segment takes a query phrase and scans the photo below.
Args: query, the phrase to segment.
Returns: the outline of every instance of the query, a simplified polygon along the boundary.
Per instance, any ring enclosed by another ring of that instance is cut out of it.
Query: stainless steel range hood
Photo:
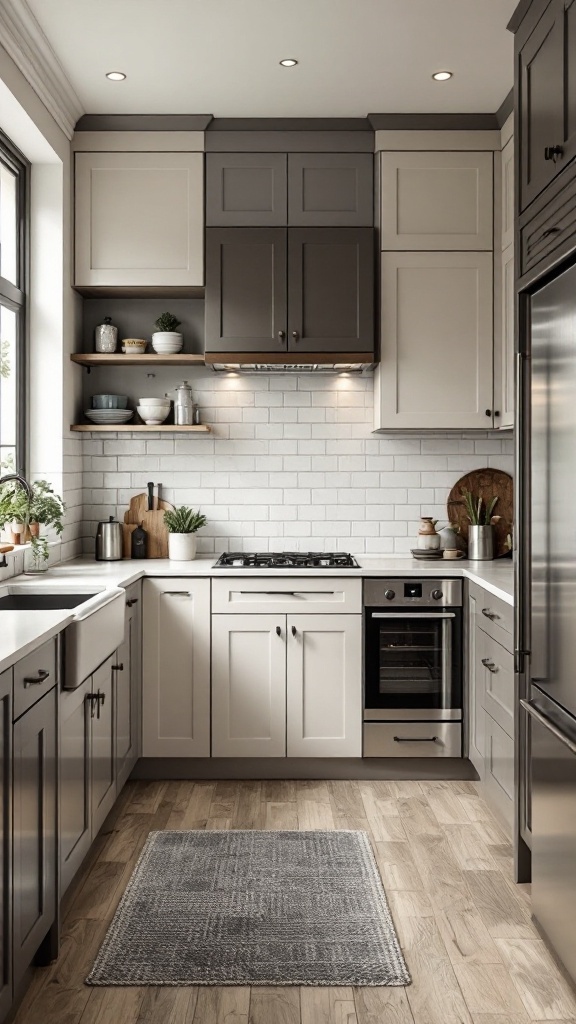
[[[273,374],[293,374],[297,373],[306,374],[330,375],[349,374],[361,374],[373,368],[374,363],[351,362],[333,363],[279,363],[253,362],[240,363],[228,362],[209,363],[213,371],[219,373],[232,373],[248,375],[268,373]]]

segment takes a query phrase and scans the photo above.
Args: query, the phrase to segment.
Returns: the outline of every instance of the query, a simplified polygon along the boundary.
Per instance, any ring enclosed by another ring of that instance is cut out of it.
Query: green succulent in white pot
[[[169,559],[183,561],[192,560],[196,557],[197,541],[196,534],[198,530],[206,524],[207,520],[205,516],[198,511],[184,506],[174,509],[166,510],[164,514],[164,523],[168,531]]]
[[[183,335],[178,330],[182,323],[172,313],[166,312],[159,316],[155,323],[156,330],[152,335],[152,346],[155,352],[159,354],[175,354],[181,351],[183,346]]]

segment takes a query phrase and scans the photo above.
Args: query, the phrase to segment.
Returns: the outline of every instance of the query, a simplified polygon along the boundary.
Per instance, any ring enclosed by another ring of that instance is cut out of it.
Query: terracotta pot
[[[29,525],[29,529],[28,531],[31,537],[38,537],[40,534],[40,523],[36,522],[31,522]]]

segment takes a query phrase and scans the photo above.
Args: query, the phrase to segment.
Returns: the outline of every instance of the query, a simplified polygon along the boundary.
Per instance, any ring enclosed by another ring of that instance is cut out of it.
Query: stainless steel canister
[[[489,525],[478,526],[470,524],[468,528],[468,558],[471,560],[492,560],[494,556],[494,531],[493,526]]]
[[[174,421],[176,425],[192,425],[194,421],[193,419],[194,413],[194,404],[192,398],[192,389],[186,380],[175,389],[174,416]]]

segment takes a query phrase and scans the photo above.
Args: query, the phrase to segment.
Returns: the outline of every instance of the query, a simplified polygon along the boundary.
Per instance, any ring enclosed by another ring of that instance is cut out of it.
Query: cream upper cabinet
[[[203,231],[203,153],[191,152],[76,152],[75,159],[75,284],[78,288],[124,287],[198,287],[204,284]]]
[[[286,755],[286,616],[279,614],[217,614],[212,618],[212,757],[282,757]]]
[[[493,365],[493,254],[486,252],[386,252],[381,254],[381,361],[375,373],[375,429],[404,428],[459,429],[492,427]]]
[[[501,214],[502,222],[501,246],[503,250],[514,243],[514,139],[510,138],[503,148],[501,154]]]
[[[287,628],[287,757],[362,757],[362,617],[358,615],[333,615],[288,615]]]
[[[384,152],[381,156],[381,250],[491,250],[493,245],[493,152],[413,152]]]
[[[142,753],[143,757],[201,757],[210,755],[210,580],[189,578],[145,579],[143,587],[143,674]]]

